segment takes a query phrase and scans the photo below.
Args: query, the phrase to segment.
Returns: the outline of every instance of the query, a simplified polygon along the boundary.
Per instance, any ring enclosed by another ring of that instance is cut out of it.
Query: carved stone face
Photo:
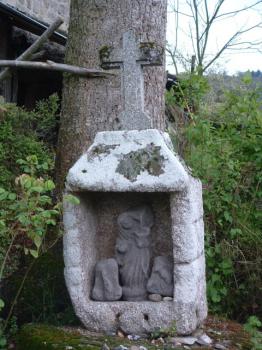
[[[163,296],[168,296],[173,297],[173,287],[174,289],[173,282],[173,265],[171,259],[165,256],[159,256],[155,258],[150,279],[148,280],[147,287],[147,291],[150,293],[155,294],[159,294]]]
[[[150,230],[153,225],[154,220],[152,210],[147,205],[142,206],[130,209],[125,212],[120,214],[117,221],[120,229],[120,235],[127,239],[132,238],[132,235],[135,235],[137,238],[147,236],[150,234]]]

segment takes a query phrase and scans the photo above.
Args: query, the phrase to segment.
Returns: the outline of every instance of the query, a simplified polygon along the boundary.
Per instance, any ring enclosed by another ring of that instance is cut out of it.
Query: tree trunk
[[[166,12],[166,0],[109,0],[73,0],[71,4],[71,11],[68,44],[66,52],[66,63],[89,68],[98,69],[100,64],[99,51],[107,46],[118,48],[122,47],[121,41],[123,34],[130,29],[134,30],[138,40],[144,42],[154,42],[165,48]],[[71,166],[93,141],[94,137],[98,131],[114,130],[114,121],[122,110],[123,103],[120,92],[120,73],[118,69],[116,77],[88,79],[69,76],[65,77],[64,82],[61,123],[59,137],[56,168],[58,191],[62,190],[66,174]],[[164,102],[165,66],[160,67],[144,67],[145,91],[145,110],[152,119],[153,127],[164,130]]]

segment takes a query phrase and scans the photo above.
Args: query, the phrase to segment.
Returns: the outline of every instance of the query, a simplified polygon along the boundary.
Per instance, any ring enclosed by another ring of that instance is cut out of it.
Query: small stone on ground
[[[163,297],[163,301],[173,301],[173,298],[171,297]]]
[[[124,338],[125,336],[123,332],[119,330],[117,332],[117,336],[121,338]]]
[[[174,342],[179,343],[186,345],[192,345],[196,342],[197,342],[198,339],[194,337],[175,337],[174,340]]]
[[[214,345],[214,349],[221,350],[226,350],[227,348],[223,345],[218,343]]]
[[[110,350],[109,346],[107,344],[103,344],[102,348],[100,349],[103,350]]]
[[[159,294],[149,294],[148,298],[149,298],[150,301],[156,302],[160,302],[162,300],[162,296]]]
[[[141,336],[133,334],[129,335],[127,337],[129,340],[136,341],[140,339],[141,337]]]
[[[128,350],[128,348],[122,345],[120,345],[116,347],[112,350]]]
[[[212,344],[212,340],[208,335],[204,334],[202,335],[197,339],[197,343],[204,346],[208,346],[208,345]]]

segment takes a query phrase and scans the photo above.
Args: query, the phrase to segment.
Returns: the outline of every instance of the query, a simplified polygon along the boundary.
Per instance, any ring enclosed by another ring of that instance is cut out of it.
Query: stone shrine
[[[207,314],[205,268],[203,211],[201,182],[193,177],[174,151],[168,135],[150,127],[149,118],[143,110],[143,75],[141,66],[148,64],[159,64],[159,53],[152,47],[145,51],[136,42],[132,31],[124,34],[122,52],[107,57],[104,66],[122,68],[122,92],[125,109],[118,118],[121,130],[100,132],[96,136],[94,142],[69,171],[66,183],[66,192],[79,198],[80,204],[74,204],[64,201],[64,225],[65,229],[64,242],[65,279],[76,314],[87,328],[92,331],[115,332],[119,329],[128,334],[147,334],[160,327],[165,328],[175,325],[179,334],[190,334],[203,322]],[[129,44],[132,49],[129,58],[125,48]]]

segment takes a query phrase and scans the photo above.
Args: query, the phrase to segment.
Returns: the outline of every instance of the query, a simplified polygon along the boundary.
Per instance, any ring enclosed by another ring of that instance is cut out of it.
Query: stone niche
[[[197,179],[193,178],[174,152],[168,135],[153,129],[138,131],[114,131],[98,133],[92,145],[71,168],[67,177],[66,194],[72,194],[80,199],[80,204],[74,205],[64,199],[64,224],[65,230],[64,243],[65,279],[75,311],[86,328],[92,331],[113,332],[119,329],[128,334],[146,334],[160,327],[165,328],[175,325],[179,334],[189,334],[201,324],[207,315],[204,246],[204,236],[202,194],[201,182]],[[156,302],[147,300],[139,301],[95,301],[91,299],[96,264],[103,259],[115,258],[115,247],[118,235],[117,217],[125,211],[145,204],[151,208],[154,216],[154,223],[151,230],[151,269],[154,257],[167,256],[172,260],[174,285],[173,300]]]

